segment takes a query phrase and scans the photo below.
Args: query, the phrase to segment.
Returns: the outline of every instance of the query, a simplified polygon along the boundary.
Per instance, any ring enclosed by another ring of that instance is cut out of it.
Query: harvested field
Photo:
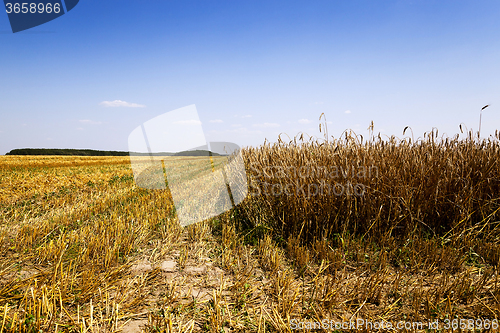
[[[497,327],[500,314],[500,287],[498,279],[500,256],[500,135],[480,142],[470,133],[466,139],[438,137],[435,131],[418,140],[372,137],[367,140],[349,133],[337,140],[306,140],[302,138],[243,150],[249,185],[249,195],[239,206],[214,218],[182,228],[178,223],[170,191],[141,189],[135,185],[129,157],[0,156],[0,311],[3,332],[140,332],[282,332],[319,330],[318,324],[340,324],[329,331],[348,331],[352,322],[361,331],[376,331],[380,323],[407,326],[397,331],[423,331],[436,321],[444,332],[448,322],[480,330]]]

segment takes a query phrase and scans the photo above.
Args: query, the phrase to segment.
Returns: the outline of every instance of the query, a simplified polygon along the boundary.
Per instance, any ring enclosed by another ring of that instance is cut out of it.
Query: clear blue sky
[[[192,104],[196,105],[208,141],[231,141],[244,146],[262,144],[264,140],[275,141],[280,131],[292,136],[301,131],[318,136],[318,117],[324,112],[329,123],[329,134],[337,137],[348,127],[365,136],[371,120],[375,122],[375,132],[402,137],[403,127],[412,126],[416,137],[435,127],[451,136],[459,132],[460,122],[477,131],[480,107],[491,104],[483,113],[482,135],[486,137],[500,127],[500,4],[497,0],[485,1],[405,1],[296,1],[250,0],[246,1],[132,0],[82,0],[72,11],[53,21],[26,31],[12,34],[6,13],[0,13],[0,155],[14,148],[32,147],[128,150],[127,136],[138,125],[160,114]],[[121,104],[144,107],[107,106],[118,100]]]

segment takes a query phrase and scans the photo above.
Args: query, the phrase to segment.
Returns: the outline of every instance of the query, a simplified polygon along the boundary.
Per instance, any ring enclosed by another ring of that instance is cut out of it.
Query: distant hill
[[[184,151],[172,154],[174,155],[172,156],[209,156],[209,154],[210,152],[205,150],[193,150],[191,151]],[[213,152],[211,152],[212,157],[213,156],[223,156],[223,155]]]
[[[137,153],[133,152],[131,153],[123,151],[106,151],[86,149],[62,149],[40,148],[24,148],[20,149],[13,149],[5,155],[48,155],[81,156],[128,156],[131,154],[134,156],[148,156],[148,153]],[[194,150],[192,151],[184,151],[176,153],[170,153],[166,152],[154,153],[151,155],[158,156],[208,156],[210,151],[200,150]],[[212,153],[212,156],[223,156],[216,153]]]

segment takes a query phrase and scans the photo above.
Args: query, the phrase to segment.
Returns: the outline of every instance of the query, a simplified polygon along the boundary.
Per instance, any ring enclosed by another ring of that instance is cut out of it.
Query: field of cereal
[[[480,142],[470,134],[464,139],[439,137],[433,132],[418,140],[372,137],[367,140],[350,133],[337,140],[306,140],[302,138],[242,150],[249,183],[249,195],[239,206],[216,217],[182,228],[178,222],[169,190],[150,190],[136,187],[129,157],[0,156],[0,309],[2,331],[42,332],[224,332],[290,332],[297,327],[306,330],[325,320],[329,323],[356,322],[414,323],[436,321],[444,325],[447,319],[474,319],[474,328],[491,328],[500,315],[498,272],[500,260],[500,152],[499,135]],[[400,331],[423,331],[427,326],[414,326]],[[362,326],[361,331],[373,331],[372,327]]]

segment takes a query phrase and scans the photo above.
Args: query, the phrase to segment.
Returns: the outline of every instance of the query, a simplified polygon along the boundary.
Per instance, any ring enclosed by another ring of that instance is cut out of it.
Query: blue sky
[[[266,140],[273,142],[282,131],[292,137],[300,131],[319,137],[318,126],[321,113],[327,115],[329,134],[337,137],[347,128],[365,136],[371,120],[375,122],[375,132],[402,137],[403,127],[412,126],[416,138],[435,127],[451,136],[459,132],[460,123],[477,130],[481,106],[492,104],[483,113],[482,135],[486,137],[500,127],[500,1],[355,1],[252,1],[82,0],[72,11],[55,20],[23,32],[12,34],[6,12],[0,15],[0,155],[16,148],[30,147],[128,150],[128,134],[141,124],[168,111],[195,104],[208,141],[232,141],[242,146],[262,144]]]

